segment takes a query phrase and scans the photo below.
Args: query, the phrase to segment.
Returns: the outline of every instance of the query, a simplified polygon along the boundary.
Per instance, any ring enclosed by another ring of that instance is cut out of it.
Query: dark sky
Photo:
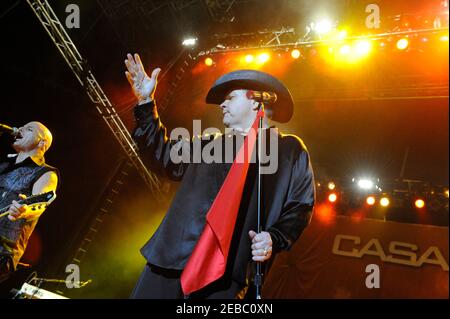
[[[420,86],[435,81],[443,82],[448,89],[448,41],[444,53],[431,48],[400,56],[385,52],[375,57],[373,64],[352,71],[330,70],[312,55],[301,64],[284,66],[276,70],[268,66],[266,70],[277,74],[292,91],[296,106],[294,117],[290,123],[280,126],[283,131],[299,135],[303,138],[311,154],[317,176],[325,178],[347,177],[357,174],[370,174],[389,179],[398,178],[405,152],[409,150],[404,177],[448,185],[448,98],[432,99],[391,99],[339,101],[334,100],[320,101],[326,96],[348,91],[361,92],[372,85],[382,90],[413,83]],[[0,111],[0,122],[16,127],[35,119],[45,123],[54,134],[54,143],[46,158],[48,163],[59,168],[61,177],[58,199],[42,218],[37,229],[43,248],[39,264],[42,271],[52,274],[58,271],[73,253],[70,248],[96,208],[95,204],[121,158],[121,150],[85,93],[26,3],[26,1],[2,1],[0,8],[2,96]],[[182,33],[196,33],[202,35],[201,43],[206,48],[214,42],[207,37],[216,32],[234,32],[284,26],[293,23],[297,18],[305,20],[308,12],[317,7],[336,6],[336,12],[345,12],[336,2],[304,1],[302,7],[290,1],[260,1],[256,10],[256,1],[250,1],[235,10],[238,19],[232,24],[212,23],[203,4],[186,8],[175,23],[167,8],[163,8],[148,21],[133,16],[131,6],[115,9],[123,13],[109,20],[98,4],[106,1],[50,1],[61,20],[65,17],[64,7],[70,3],[79,4],[81,12],[81,29],[68,31],[81,53],[88,60],[93,72],[129,128],[133,127],[131,112],[132,96],[125,78],[123,62],[127,52],[140,52],[148,69],[157,66],[165,67],[181,50],[179,43]],[[203,100],[209,85],[227,68],[219,66],[199,74],[188,72],[178,88],[170,106],[160,114],[169,129],[181,125],[191,129],[193,119],[204,118],[202,125],[221,127],[218,110],[211,106],[205,106]],[[139,202],[152,199],[138,175],[132,172],[128,182],[126,195],[118,200],[122,208],[126,202]],[[386,1],[381,8],[390,13],[405,9],[406,1]],[[161,101],[175,72],[175,66],[161,82],[157,97]],[[409,10],[422,10],[435,1],[407,1]],[[7,137],[0,137],[2,154],[10,151]],[[352,9],[356,12],[364,7],[354,0]],[[257,11],[261,18],[253,18]]]

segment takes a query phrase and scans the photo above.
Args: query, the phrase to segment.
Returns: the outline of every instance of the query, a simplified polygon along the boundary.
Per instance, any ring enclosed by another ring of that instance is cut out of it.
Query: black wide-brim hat
[[[230,91],[238,89],[244,89],[258,91],[266,91],[275,93],[277,96],[277,100],[271,105],[272,113],[272,120],[282,123],[288,122],[291,118],[293,114],[293,100],[289,91],[283,83],[271,75],[257,70],[239,70],[225,74],[218,79],[210,89],[206,97],[206,103],[211,104],[221,104],[224,100],[226,96]]]

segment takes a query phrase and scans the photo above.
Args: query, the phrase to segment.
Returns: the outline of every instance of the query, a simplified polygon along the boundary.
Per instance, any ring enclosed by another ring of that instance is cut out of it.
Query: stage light
[[[197,38],[187,38],[183,40],[182,44],[185,46],[194,46],[196,44],[197,40]]]
[[[358,187],[365,190],[369,190],[373,188],[374,186],[374,182],[368,179],[360,179],[358,182]]]
[[[291,54],[292,58],[297,59],[301,56],[301,54],[299,50],[297,49],[295,49],[291,51]]]
[[[396,45],[399,50],[404,50],[408,47],[409,43],[408,39],[404,38],[402,38],[397,41]]]
[[[421,207],[422,209],[425,205],[425,202],[421,199],[417,199],[415,202],[415,206],[420,209]]]
[[[380,200],[380,205],[384,207],[385,207],[389,206],[390,202],[388,198],[386,197],[382,197]]]
[[[318,203],[314,209],[315,217],[317,217],[319,221],[325,224],[327,224],[331,223],[334,219],[336,215],[336,213],[332,204],[328,203]]]
[[[449,190],[448,189],[444,191],[445,196],[448,198],[449,198]]]
[[[368,198],[367,196],[366,203],[371,206],[375,204],[376,201],[374,196],[369,196]]]
[[[329,182],[328,185],[328,189],[332,190],[335,189],[335,183],[333,182]]]
[[[267,53],[262,53],[258,55],[257,59],[258,63],[263,64],[267,62],[270,58],[270,55]]]
[[[440,37],[440,41],[447,42],[448,42],[449,38],[449,36],[448,35],[444,35]]]
[[[211,66],[213,65],[213,61],[212,58],[209,57],[205,59],[204,62],[206,66]]]
[[[250,63],[254,61],[254,56],[250,54],[249,54],[245,56],[245,61],[246,63]]]
[[[331,193],[330,195],[329,193],[328,200],[332,203],[336,202],[337,198],[337,195],[335,193]]]
[[[361,56],[366,55],[370,52],[372,46],[370,41],[365,40],[361,40],[356,43],[355,48],[356,53]]]
[[[314,25],[314,31],[320,34],[324,34],[329,33],[332,29],[332,25],[331,21],[327,20],[322,20],[320,21]]]
[[[347,32],[346,30],[342,30],[338,32],[337,38],[338,40],[342,40],[346,38],[348,33]]]
[[[351,50],[350,46],[348,45],[343,45],[339,50],[340,54],[345,55],[349,54]]]

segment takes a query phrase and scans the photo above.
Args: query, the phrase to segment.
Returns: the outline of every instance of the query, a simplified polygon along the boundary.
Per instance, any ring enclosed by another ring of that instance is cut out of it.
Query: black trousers
[[[153,265],[147,264],[144,269],[130,297],[133,299],[181,299],[185,298],[182,291],[180,279],[182,271],[160,268]],[[201,299],[233,299],[242,298],[246,291],[246,287],[232,280],[230,275],[225,274],[222,278],[217,281],[190,295],[188,299],[198,300]]]
[[[14,270],[13,267],[13,261],[12,261],[10,256],[0,255],[0,284],[5,281],[10,277]]]

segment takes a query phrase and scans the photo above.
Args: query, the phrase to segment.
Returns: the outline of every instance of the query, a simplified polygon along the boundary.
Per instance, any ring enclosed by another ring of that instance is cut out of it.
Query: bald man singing
[[[36,225],[39,218],[44,211],[45,207],[31,208],[26,205],[21,205],[18,200],[34,195],[56,190],[58,179],[57,169],[45,164],[44,155],[52,143],[52,135],[48,128],[38,122],[31,122],[18,129],[12,146],[17,153],[8,155],[0,160],[0,208],[9,206],[7,215],[0,218],[0,283],[8,279],[15,270],[26,248],[28,240]]]

